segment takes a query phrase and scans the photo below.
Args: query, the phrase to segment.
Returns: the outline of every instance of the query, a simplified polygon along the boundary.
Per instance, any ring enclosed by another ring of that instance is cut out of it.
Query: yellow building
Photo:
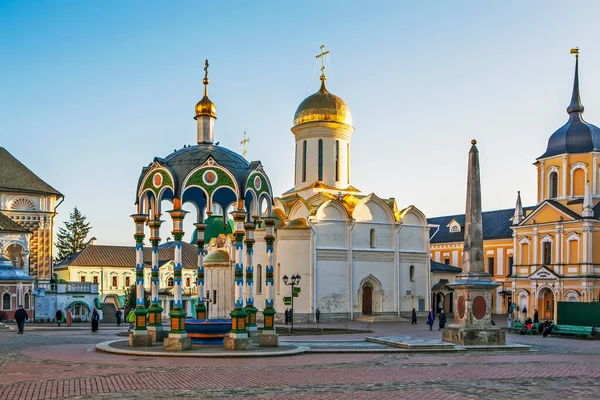
[[[580,101],[578,75],[578,58],[577,54],[573,91],[570,105],[567,109],[569,120],[550,137],[546,152],[535,161],[538,179],[537,188],[537,207],[525,215],[519,209],[515,214],[513,232],[515,261],[511,273],[511,291],[521,313],[525,306],[529,315],[533,315],[533,310],[538,309],[540,318],[556,318],[556,301],[580,301],[589,302],[600,298],[600,209],[598,205],[600,198],[598,159],[600,152],[600,129],[582,119],[584,108]]]
[[[600,172],[598,166],[598,157],[600,153],[600,129],[582,119],[584,108],[580,101],[577,58],[571,103],[567,109],[569,121],[550,136],[546,152],[536,160],[537,176],[537,206],[523,208],[519,193],[515,208],[484,212],[483,217],[485,267],[499,285],[493,298],[494,313],[506,313],[512,303],[518,305],[518,316],[532,316],[537,308],[540,319],[552,318],[556,321],[557,301],[582,301],[587,302],[600,300],[600,231]],[[430,248],[433,261],[462,268],[462,254],[464,238],[464,215],[429,218],[428,223],[439,226],[433,229]],[[435,289],[432,293],[434,304],[447,304],[448,291],[444,291],[434,274],[431,281]]]

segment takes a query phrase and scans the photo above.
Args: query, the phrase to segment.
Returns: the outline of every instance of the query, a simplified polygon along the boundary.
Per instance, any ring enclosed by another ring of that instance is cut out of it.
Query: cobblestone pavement
[[[118,331],[103,330],[95,334],[85,331],[69,331],[65,330],[30,331],[23,335],[7,332],[0,333],[0,399],[94,399],[139,398],[148,399],[191,398],[280,399],[416,399],[424,396],[448,399],[512,399],[519,398],[538,399],[591,399],[600,397],[600,341],[579,340],[508,335],[510,341],[531,345],[535,352],[522,353],[398,354],[310,354],[286,357],[241,359],[194,359],[124,356],[95,352],[93,345],[99,342],[114,339]],[[402,323],[372,324],[373,333],[361,335],[408,335],[439,340],[440,333]],[[353,341],[362,339],[360,335],[326,336],[327,340]],[[308,337],[286,338],[286,340],[308,341]]]

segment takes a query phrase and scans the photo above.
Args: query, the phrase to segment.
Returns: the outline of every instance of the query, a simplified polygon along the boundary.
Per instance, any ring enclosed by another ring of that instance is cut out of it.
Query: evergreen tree
[[[88,246],[92,240],[87,240],[88,233],[91,229],[90,223],[86,221],[87,218],[75,207],[72,213],[70,213],[69,220],[64,222],[65,227],[60,227],[57,236],[56,246],[58,253],[55,262],[58,262],[72,255]]]
[[[125,294],[125,309],[135,309],[136,305],[136,300],[137,296],[136,289],[136,285],[134,284],[126,289]],[[146,309],[150,306],[150,291],[144,291],[144,303]]]

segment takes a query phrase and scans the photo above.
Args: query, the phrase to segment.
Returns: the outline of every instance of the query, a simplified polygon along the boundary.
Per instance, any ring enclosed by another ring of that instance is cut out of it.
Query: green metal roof
[[[224,225],[223,220],[223,216],[211,216],[204,221],[207,226],[204,233],[204,239],[206,244],[213,238],[217,238],[221,234],[225,234],[225,235],[233,233],[234,229],[234,221],[228,218],[226,225]],[[195,245],[197,241],[197,230],[194,230],[191,241],[190,243]]]

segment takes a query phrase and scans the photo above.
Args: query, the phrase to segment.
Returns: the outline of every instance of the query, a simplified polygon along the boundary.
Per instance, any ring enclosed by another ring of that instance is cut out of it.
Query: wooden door
[[[372,289],[370,286],[366,286],[363,288],[362,305],[362,314],[365,315],[372,315]]]
[[[550,290],[546,290],[544,294],[543,301],[543,318],[548,319],[553,319],[554,315],[554,303],[553,294]]]

